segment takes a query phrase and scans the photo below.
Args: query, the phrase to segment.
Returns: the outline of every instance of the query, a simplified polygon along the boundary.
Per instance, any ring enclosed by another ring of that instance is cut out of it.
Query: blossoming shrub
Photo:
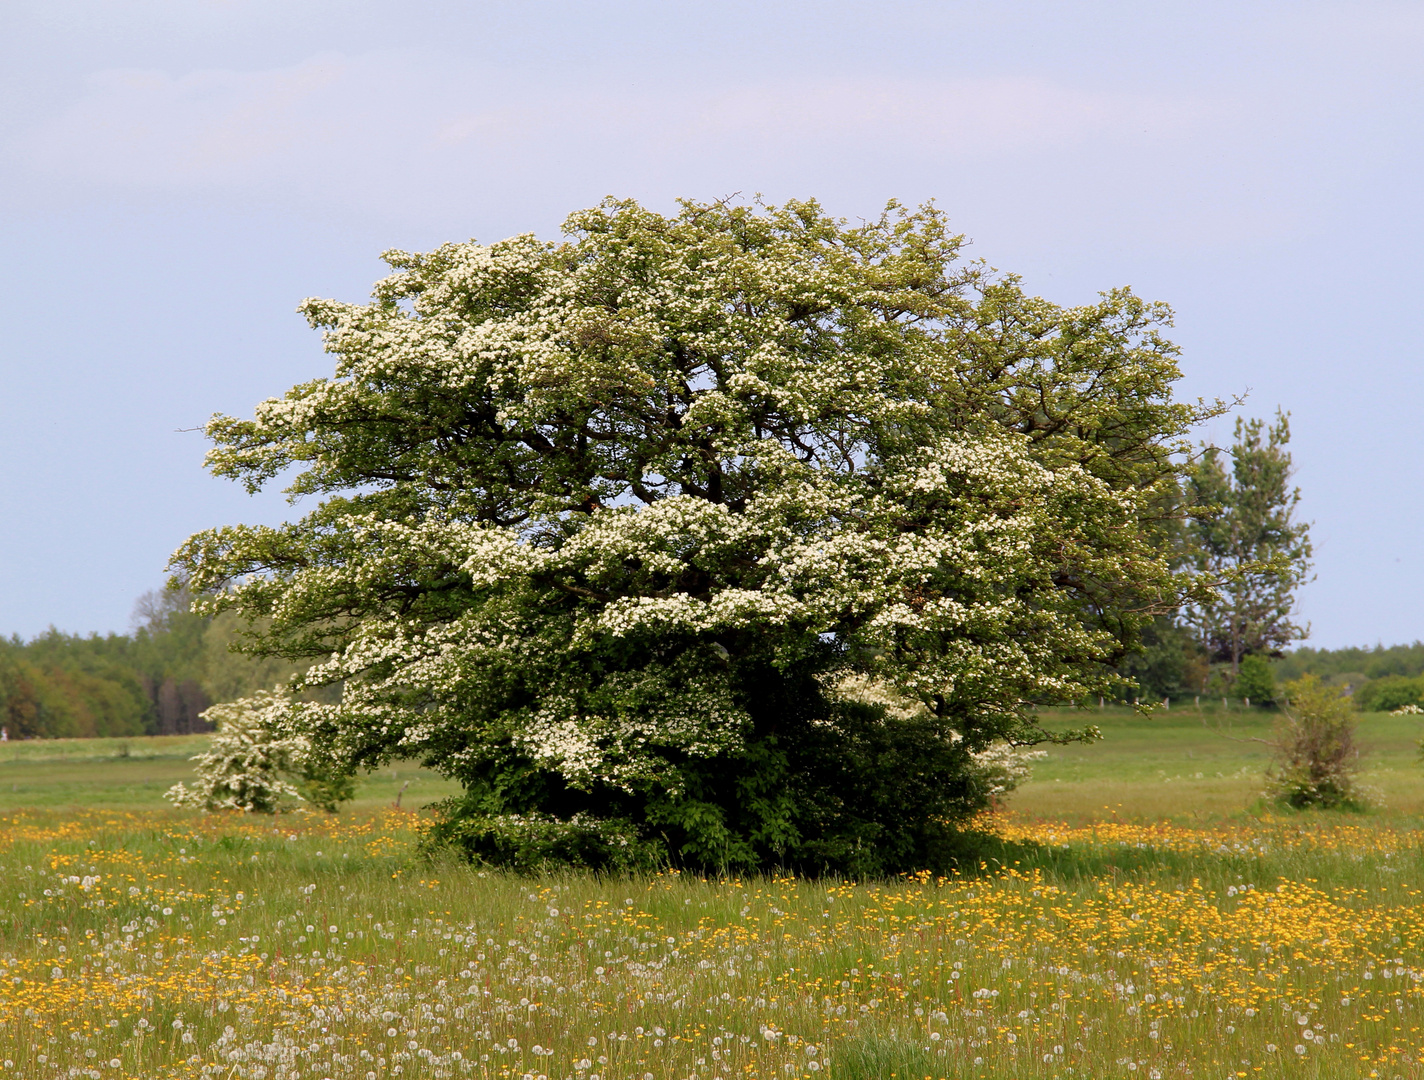
[[[973,755],[974,767],[984,774],[989,795],[996,798],[1013,791],[1032,776],[1032,761],[1041,760],[1047,756],[1046,751],[1017,746],[1001,741]]]
[[[289,712],[290,705],[280,693],[263,692],[253,697],[210,707],[202,716],[217,726],[208,750],[194,757],[198,779],[192,787],[180,782],[164,795],[175,804],[266,813],[276,812],[286,800],[306,801],[331,812],[354,795],[354,777],[319,760],[307,738],[278,733],[278,721]]]
[[[563,244],[522,237],[385,256],[394,270],[365,305],[309,300],[303,308],[337,358],[336,373],[259,405],[254,419],[214,418],[210,468],[255,490],[295,467],[292,494],[321,500],[302,520],[278,527],[223,527],[192,537],[173,564],[210,611],[233,610],[259,626],[257,651],[315,663],[296,687],[341,682],[341,702],[294,701],[276,727],[352,768],[408,756],[464,784],[467,796],[445,808],[447,819],[470,818],[481,858],[525,850],[490,821],[616,822],[677,867],[810,867],[871,874],[933,866],[995,787],[974,756],[1001,742],[1027,747],[1052,737],[1037,724],[1037,702],[1087,700],[1118,685],[1112,669],[1148,620],[1191,587],[1146,534],[1177,477],[1182,435],[1209,410],[1172,401],[1176,349],[1159,334],[1170,313],[1121,289],[1084,308],[1060,309],[960,257],[940,212],[891,207],[882,219],[852,228],[805,202],[778,208],[687,203],[670,218],[625,201],[573,215]],[[916,705],[908,711],[848,698],[837,689],[851,677],[871,679]]]

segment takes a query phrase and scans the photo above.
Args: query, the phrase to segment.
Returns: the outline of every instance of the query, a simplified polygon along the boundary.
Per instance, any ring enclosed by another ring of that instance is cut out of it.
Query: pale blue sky
[[[675,198],[761,192],[769,201],[812,195],[845,217],[870,216],[889,198],[939,201],[981,256],[1054,300],[1074,303],[1120,283],[1175,306],[1188,395],[1249,395],[1248,415],[1289,408],[1305,516],[1314,521],[1319,579],[1302,593],[1302,612],[1322,647],[1424,638],[1420,427],[1424,221],[1424,3],[803,2],[336,2],[332,0],[8,0],[0,65],[0,633],[126,630],[135,596],[161,583],[167,555],[192,531],[218,523],[279,519],[290,511],[278,494],[253,499],[202,472],[200,426],[213,411],[247,414],[256,402],[330,366],[293,308],[308,294],[360,299],[380,272],[379,251],[531,231],[552,237],[566,213],[614,193],[669,210]],[[1229,439],[1229,420],[1205,434]]]

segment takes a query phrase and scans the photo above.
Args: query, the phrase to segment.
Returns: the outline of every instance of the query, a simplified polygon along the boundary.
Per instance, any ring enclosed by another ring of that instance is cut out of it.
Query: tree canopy
[[[174,569],[210,612],[232,610],[255,622],[254,651],[316,663],[304,678],[343,685],[339,703],[293,702],[282,723],[349,769],[408,756],[464,783],[467,797],[446,809],[448,827],[473,855],[498,858],[510,821],[564,833],[586,862],[614,860],[619,845],[679,864],[890,871],[930,865],[991,790],[975,758],[997,745],[1043,742],[1036,703],[1080,700],[1114,685],[1114,665],[1156,614],[1175,609],[1190,584],[1150,535],[1169,491],[1176,492],[1187,430],[1216,407],[1173,400],[1177,350],[1160,334],[1171,313],[1122,289],[1082,307],[1058,307],[961,254],[963,244],[937,209],[890,206],[880,219],[851,227],[809,202],[776,207],[685,202],[672,217],[613,200],[570,217],[561,243],[523,237],[384,255],[393,270],[364,305],[310,299],[301,307],[336,359],[336,372],[260,404],[253,419],[213,418],[209,467],[256,490],[280,477],[316,507],[283,527],[229,526],[194,535],[174,556]]]
[[[1290,484],[1292,468],[1288,414],[1278,410],[1274,423],[1237,418],[1228,472],[1218,448],[1208,447],[1188,478],[1187,491],[1196,511],[1188,542],[1194,564],[1202,575],[1222,581],[1219,590],[1186,610],[1186,619],[1209,658],[1228,664],[1234,680],[1245,656],[1280,656],[1287,645],[1306,636],[1309,630],[1293,621],[1296,590],[1310,579],[1312,548],[1308,523],[1294,520],[1301,493]]]

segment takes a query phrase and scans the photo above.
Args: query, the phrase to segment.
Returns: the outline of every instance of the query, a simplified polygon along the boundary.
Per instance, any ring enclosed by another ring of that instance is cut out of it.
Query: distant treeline
[[[1359,707],[1366,711],[1387,711],[1409,704],[1424,705],[1424,642],[1416,642],[1411,645],[1382,646],[1328,650],[1299,647],[1276,663],[1277,677],[1287,680],[1314,673],[1329,684],[1349,689]]]
[[[1386,711],[1408,704],[1424,705],[1424,644],[1326,649],[1299,647],[1260,666],[1255,678],[1228,680],[1220,666],[1211,664],[1202,648],[1187,631],[1163,618],[1144,635],[1144,650],[1125,659],[1120,669],[1133,680],[1137,688],[1123,690],[1124,699],[1139,693],[1146,700],[1232,697],[1238,699],[1244,695],[1259,704],[1269,703],[1276,695],[1278,686],[1310,673],[1350,694],[1363,711]]]
[[[148,594],[137,603],[134,633],[81,636],[51,630],[26,643],[17,637],[0,638],[0,722],[10,738],[52,738],[194,733],[211,729],[200,715],[208,706],[269,687],[292,673],[292,667],[278,660],[260,660],[229,651],[238,627],[226,616],[211,620],[190,613],[186,596],[165,592]]]
[[[82,637],[51,630],[28,642],[0,637],[0,723],[13,739],[195,733],[210,729],[200,714],[212,703],[232,700],[287,679],[296,669],[281,660],[253,658],[230,650],[239,626],[230,615],[211,620],[190,613],[186,596],[159,591],[139,599],[132,634]],[[1370,711],[1424,703],[1424,642],[1389,647],[1328,649],[1299,648],[1270,663],[1270,679],[1279,684],[1313,673],[1330,685],[1347,688],[1361,708]],[[1126,659],[1121,670],[1135,681],[1138,691],[1124,689],[1124,700],[1140,693],[1145,699],[1241,696],[1242,682],[1225,683],[1186,631],[1164,620],[1146,634],[1144,651]],[[1268,703],[1271,693],[1259,684],[1249,694],[1257,703]]]

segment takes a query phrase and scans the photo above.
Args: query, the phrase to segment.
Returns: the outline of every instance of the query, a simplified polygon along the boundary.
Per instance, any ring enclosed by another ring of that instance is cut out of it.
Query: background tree
[[[69,635],[53,629],[29,641],[0,639],[0,723],[12,738],[185,734],[213,730],[202,714],[212,703],[232,701],[288,680],[307,666],[280,659],[252,657],[230,649],[244,634],[240,620],[231,612],[214,618],[190,612],[191,598],[183,589],[148,592],[137,601],[131,634]],[[323,689],[328,701],[340,694],[338,686]]]
[[[151,704],[138,673],[122,656],[127,641],[119,636],[80,638],[62,634],[53,629],[25,644],[15,639],[0,644],[0,695],[4,696],[5,723],[12,737],[71,737],[139,735],[151,730]]]
[[[39,691],[36,685],[36,675],[31,666],[23,662],[18,641],[0,640],[0,726],[5,727],[8,738],[26,739],[38,736],[42,730],[43,717]]]
[[[277,656],[254,656],[242,651],[248,628],[235,612],[228,611],[208,620],[204,632],[200,665],[202,688],[215,702],[224,703],[235,701],[260,690],[268,690],[279,685],[285,685],[307,668],[308,663],[296,663]],[[339,697],[339,688],[332,699]]]
[[[204,685],[205,640],[211,620],[191,611],[191,598],[185,590],[165,590],[148,591],[136,601],[133,617],[134,631],[129,650],[129,661],[138,669],[143,687],[152,704],[154,734],[183,734],[213,730],[202,714],[215,700]]]
[[[1181,625],[1174,616],[1162,614],[1141,630],[1140,649],[1125,655],[1116,668],[1130,682],[1121,688],[1118,696],[1129,703],[1133,700],[1156,701],[1199,693],[1207,667],[1201,649],[1189,629]]]
[[[779,865],[876,873],[944,863],[954,824],[986,803],[991,787],[975,758],[997,743],[1040,743],[1035,704],[1112,691],[1117,663],[1155,614],[1175,609],[1190,584],[1150,540],[1146,524],[1177,477],[1185,432],[1211,410],[1174,402],[1175,348],[1159,334],[1170,313],[1121,289],[1086,307],[1062,309],[957,256],[961,243],[934,208],[900,209],[854,229],[805,202],[778,208],[686,203],[673,218],[614,201],[571,217],[564,244],[524,237],[385,256],[394,270],[366,306],[313,300],[302,307],[337,358],[336,373],[261,404],[254,419],[214,418],[209,467],[256,490],[295,467],[290,494],[321,499],[305,518],[280,527],[224,527],[193,536],[172,563],[208,615],[233,610],[254,627],[254,652],[317,664],[298,685],[344,680],[340,702],[295,702],[277,725],[349,770],[405,755],[464,783],[467,797],[446,809],[448,835],[476,857],[497,858],[514,820],[634,837],[676,863],[722,867]]]
[[[1122,702],[1144,701],[1153,702],[1199,693],[1210,672],[1210,661],[1190,628],[1183,623],[1180,610],[1160,611],[1140,630],[1138,648],[1126,653],[1118,663],[1117,670],[1125,679],[1117,695]],[[1152,510],[1141,522],[1151,544],[1165,555],[1172,570],[1190,572],[1195,563],[1191,540],[1191,518],[1187,508],[1189,496],[1187,483],[1161,484],[1153,501]]]
[[[1276,684],[1274,674],[1266,657],[1258,652],[1242,657],[1238,675],[1233,687],[1239,698],[1260,705],[1270,705],[1276,698]]]
[[[1403,705],[1424,703],[1424,643],[1416,642],[1410,645],[1355,647],[1330,650],[1301,647],[1294,649],[1274,665],[1279,679],[1289,681],[1310,674],[1316,675],[1322,682],[1352,695],[1352,699],[1362,711],[1389,711]]]
[[[1275,421],[1268,426],[1260,419],[1237,419],[1228,472],[1219,449],[1208,446],[1188,478],[1189,501],[1194,510],[1189,546],[1197,570],[1203,578],[1221,582],[1212,598],[1185,607],[1185,619],[1212,660],[1228,666],[1229,680],[1236,681],[1243,656],[1280,656],[1283,648],[1309,632],[1293,621],[1296,589],[1310,576],[1309,524],[1293,520],[1300,490],[1291,486],[1292,465],[1287,446],[1290,436],[1287,414],[1278,410]]]

